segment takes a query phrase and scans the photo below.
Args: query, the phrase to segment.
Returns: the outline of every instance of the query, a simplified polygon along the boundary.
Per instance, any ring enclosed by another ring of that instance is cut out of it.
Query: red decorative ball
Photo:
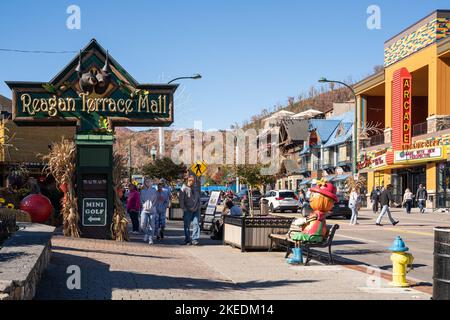
[[[43,195],[37,194],[32,194],[24,198],[20,203],[20,209],[30,214],[32,222],[39,223],[44,223],[48,220],[51,215],[53,211],[53,207],[49,199]]]

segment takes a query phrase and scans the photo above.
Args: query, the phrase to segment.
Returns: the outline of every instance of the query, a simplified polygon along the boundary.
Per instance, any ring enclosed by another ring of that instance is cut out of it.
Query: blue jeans
[[[358,213],[358,211],[356,207],[355,206],[351,206],[353,207],[350,207],[352,211],[352,217],[351,215],[350,225],[353,225],[357,223]]]
[[[158,211],[157,209],[155,225],[155,231],[158,235],[162,228],[165,228],[166,222],[166,210],[162,211]]]
[[[411,210],[413,202],[412,200],[408,199],[408,201],[407,199],[405,203],[406,207],[406,213],[409,214],[411,213]]]
[[[395,221],[392,216],[388,205],[384,205],[378,218],[376,221],[376,223],[381,224],[381,222],[383,218],[386,213],[388,214],[388,217],[391,223],[394,224],[395,222]]]
[[[144,232],[146,240],[148,236],[149,241],[151,238],[152,240],[155,235],[155,226],[156,214],[154,213],[150,213],[143,211],[141,213],[141,230]]]
[[[198,241],[200,237],[200,209],[196,212],[192,212],[186,210],[183,215],[184,227],[185,242],[191,242],[190,232],[190,228],[191,222],[193,225],[192,240],[194,241]]]
[[[422,199],[418,200],[418,205],[421,213],[424,213],[425,211],[425,200],[420,200]]]

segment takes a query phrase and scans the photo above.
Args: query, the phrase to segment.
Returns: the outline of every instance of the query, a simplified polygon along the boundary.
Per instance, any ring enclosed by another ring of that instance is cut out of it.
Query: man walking
[[[192,245],[198,245],[200,236],[200,190],[199,186],[195,186],[195,178],[193,175],[189,175],[187,180],[187,184],[181,189],[179,196],[180,206],[184,212],[183,218],[184,224],[184,230],[185,238],[184,245],[191,245],[190,227],[191,221],[193,224]]]
[[[141,215],[141,228],[144,233],[144,242],[148,242],[152,246],[155,234],[156,205],[157,199],[157,195],[156,191],[152,186],[150,179],[146,178],[144,182],[143,188],[140,194],[140,198],[142,210]]]
[[[425,187],[421,184],[420,184],[418,189],[416,193],[416,197],[420,211],[420,213],[425,213],[426,202],[427,196],[427,191]]]
[[[388,214],[389,219],[393,226],[397,225],[400,222],[394,220],[389,209],[390,204],[393,200],[393,198],[392,191],[393,187],[390,183],[386,188],[386,189],[382,191],[380,197],[380,201],[382,208],[381,212],[377,220],[376,221],[376,225],[378,226],[382,226],[381,222],[383,218],[386,213]]]
[[[376,214],[378,211],[378,207],[380,199],[380,195],[381,193],[378,187],[374,187],[370,195],[370,198],[372,202],[372,209],[374,214]]]
[[[158,185],[157,195],[156,208],[156,225],[155,229],[156,231],[157,239],[164,238],[164,233],[166,221],[166,211],[169,204],[169,195],[167,191],[163,190],[163,183],[160,182]]]

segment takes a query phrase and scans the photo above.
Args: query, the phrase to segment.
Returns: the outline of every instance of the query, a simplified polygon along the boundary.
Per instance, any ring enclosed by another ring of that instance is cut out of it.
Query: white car
[[[268,202],[270,212],[274,212],[278,211],[282,212],[287,211],[291,211],[295,213],[297,212],[299,204],[298,199],[294,191],[288,190],[273,190],[266,193],[264,197]]]

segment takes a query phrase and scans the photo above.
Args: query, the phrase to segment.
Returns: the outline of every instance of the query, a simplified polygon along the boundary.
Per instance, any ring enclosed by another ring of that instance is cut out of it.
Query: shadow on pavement
[[[135,257],[149,258],[162,259],[170,259],[172,258],[147,255],[142,255],[123,252],[116,251],[100,250],[92,250],[77,248],[66,247],[56,246],[52,246],[52,250],[55,251],[72,251],[76,252],[93,253],[107,254],[124,256]]]
[[[37,289],[35,299],[39,300],[56,299],[60,300],[73,299],[84,299],[109,300],[113,298],[112,290],[167,290],[169,294],[171,290],[210,290],[221,291],[260,288],[273,288],[293,284],[318,282],[315,280],[290,280],[268,281],[250,281],[237,284],[230,281],[226,281],[157,274],[145,274],[133,272],[111,270],[109,265],[93,259],[59,252],[54,252],[52,256],[51,263],[49,267],[44,274]],[[79,266],[81,271],[81,290],[69,290],[67,287],[67,282],[70,275],[66,273],[67,267],[73,265]]]

